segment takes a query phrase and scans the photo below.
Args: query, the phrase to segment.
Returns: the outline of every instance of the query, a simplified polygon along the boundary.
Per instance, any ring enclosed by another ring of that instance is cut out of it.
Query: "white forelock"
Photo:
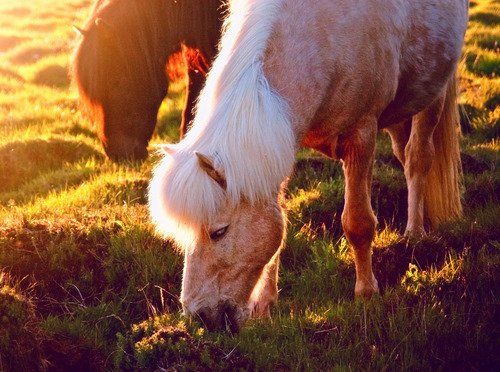
[[[296,141],[292,128],[287,104],[269,85],[263,71],[262,60],[273,25],[281,8],[282,0],[232,0],[230,4],[230,11],[227,19],[219,53],[208,76],[205,88],[201,92],[192,129],[188,133],[185,139],[175,146],[175,152],[171,155],[166,155],[155,170],[149,191],[149,204],[152,217],[159,231],[184,245],[189,242],[182,241],[188,231],[192,231],[203,224],[209,224],[218,209],[229,203],[234,205],[243,200],[252,203],[276,197],[282,182],[291,172],[294,160]],[[226,176],[227,188],[225,192],[198,165],[195,151],[210,157],[215,162],[216,168]]]

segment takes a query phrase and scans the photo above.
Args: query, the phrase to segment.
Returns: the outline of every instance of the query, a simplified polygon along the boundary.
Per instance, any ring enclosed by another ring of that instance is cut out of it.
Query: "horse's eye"
[[[210,233],[210,238],[212,241],[216,241],[220,239],[225,236],[228,230],[229,225],[214,231]]]

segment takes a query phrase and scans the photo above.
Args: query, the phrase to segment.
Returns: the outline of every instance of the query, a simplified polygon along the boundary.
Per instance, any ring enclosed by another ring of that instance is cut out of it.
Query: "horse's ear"
[[[88,32],[88,31],[81,28],[75,25],[73,25],[73,27],[75,31],[76,32],[83,37],[87,36]]]
[[[195,152],[196,157],[197,155],[198,162],[200,166],[208,175],[210,177],[226,191],[227,183],[225,178],[223,174],[216,169],[212,160],[208,157],[198,152]]]

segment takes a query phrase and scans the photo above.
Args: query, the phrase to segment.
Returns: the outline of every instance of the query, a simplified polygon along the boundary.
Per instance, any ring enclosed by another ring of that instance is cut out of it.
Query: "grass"
[[[446,369],[471,370],[499,369],[498,333],[500,234],[499,215],[500,175],[498,171],[500,104],[498,1],[484,0],[471,1],[471,16],[460,71],[461,80],[462,150],[465,217],[420,240],[407,240],[401,235],[406,219],[406,189],[401,168],[393,156],[387,136],[380,134],[375,165],[372,202],[380,223],[374,245],[374,266],[383,294],[365,303],[353,299],[354,268],[349,246],[340,229],[344,182],[340,165],[306,149],[300,152],[286,195],[290,221],[280,276],[280,300],[271,320],[252,321],[238,335],[211,334],[179,315],[179,297],[183,258],[153,232],[146,206],[147,183],[157,157],[153,155],[143,164],[113,164],[106,159],[93,127],[80,113],[74,88],[69,86],[66,71],[75,36],[71,25],[81,24],[88,11],[89,0],[19,2],[4,0],[0,8],[0,370],[45,368],[99,370],[154,370],[158,368],[189,370],[235,369],[281,370],[370,369]],[[183,84],[175,83],[161,108],[152,144],[176,140],[183,100]]]

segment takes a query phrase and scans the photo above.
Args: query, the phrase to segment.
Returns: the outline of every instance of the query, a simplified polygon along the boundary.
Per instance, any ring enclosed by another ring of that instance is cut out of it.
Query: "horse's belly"
[[[398,80],[398,86],[393,100],[388,104],[379,117],[379,127],[382,128],[396,124],[408,119],[420,112],[430,105],[446,91],[446,87],[455,72],[456,60],[443,60],[439,58],[433,58],[428,56],[426,64],[418,66],[410,66],[407,70],[402,72]]]
[[[410,85],[399,90],[394,99],[383,111],[379,118],[379,128],[381,129],[401,122],[409,119],[423,110],[431,104],[444,91],[445,83],[440,82],[433,84],[429,83],[427,87],[416,85]]]

